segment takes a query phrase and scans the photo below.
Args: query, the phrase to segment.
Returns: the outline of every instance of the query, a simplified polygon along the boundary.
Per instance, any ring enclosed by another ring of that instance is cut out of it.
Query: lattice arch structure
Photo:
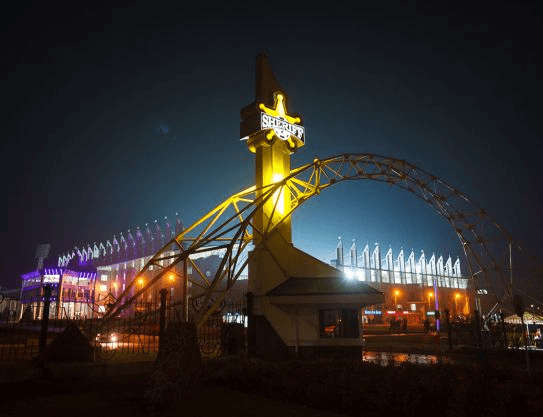
[[[372,154],[344,154],[317,160],[292,170],[291,175],[258,191],[254,186],[231,196],[173,239],[151,258],[140,273],[150,277],[142,288],[129,295],[137,280],[131,282],[104,317],[114,317],[130,306],[142,293],[169,273],[177,274],[175,266],[182,262],[191,262],[190,255],[222,249],[224,255],[215,276],[210,280],[193,265],[200,278],[192,280],[193,298],[197,300],[200,307],[192,319],[200,326],[217,309],[248,263],[247,249],[256,233],[263,236],[272,231],[278,224],[267,223],[261,231],[255,227],[253,220],[255,214],[267,201],[284,192],[290,194],[290,209],[283,219],[291,215],[301,204],[329,187],[344,181],[365,179],[384,182],[397,186],[413,194],[433,207],[453,228],[464,250],[470,276],[476,289],[483,285],[495,295],[496,305],[510,299],[513,289],[513,279],[512,266],[513,252],[521,248],[501,225],[489,218],[486,211],[473,203],[459,190],[429,173],[404,160]]]

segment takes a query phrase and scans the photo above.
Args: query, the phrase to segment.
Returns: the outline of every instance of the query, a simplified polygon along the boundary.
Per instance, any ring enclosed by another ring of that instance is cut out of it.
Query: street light
[[[172,273],[170,273],[168,277],[171,285],[170,294],[171,301],[169,302],[173,302],[174,296],[174,287],[173,287],[175,280],[175,275]]]
[[[144,296],[143,291],[141,294],[140,305],[140,309],[143,310],[144,310]],[[140,284],[141,288],[142,291],[143,289],[145,283],[145,279],[143,277],[139,277],[138,282]]]
[[[458,314],[458,299],[462,296],[458,293],[456,293],[455,296],[455,310],[457,316]]]
[[[138,279],[138,283],[140,284],[142,291],[143,289],[144,283],[145,281],[143,277],[141,277]],[[143,292],[141,296],[141,300],[143,303]]]
[[[400,294],[400,291],[399,290],[395,290],[394,292],[394,296],[395,304],[394,302],[395,308],[396,309],[397,307],[397,298]]]
[[[433,298],[434,294],[433,292],[428,292],[428,298],[429,310],[431,310],[431,298]]]

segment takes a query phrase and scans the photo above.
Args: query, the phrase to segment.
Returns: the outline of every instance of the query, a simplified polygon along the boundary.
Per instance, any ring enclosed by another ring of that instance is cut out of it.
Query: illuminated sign
[[[280,139],[285,141],[289,139],[293,136],[300,140],[303,143],[305,143],[305,132],[304,127],[300,125],[301,119],[298,117],[289,116],[286,112],[285,97],[280,93],[276,93],[275,98],[275,108],[271,108],[266,106],[262,103],[259,104],[259,108],[264,111],[261,114],[261,130],[266,130],[270,129],[270,131],[267,135],[268,140],[272,138],[274,134]]]
[[[60,278],[60,275],[44,275],[43,278],[43,282],[46,283],[58,283]]]
[[[266,113],[262,112],[261,115],[261,129],[264,130],[269,129],[273,129],[273,131],[278,138],[282,140],[288,140],[292,136],[296,137],[304,143],[304,128],[298,125],[289,123],[282,119],[278,117],[273,117]],[[268,139],[271,139],[270,134],[268,134]]]
[[[382,313],[382,312],[378,310],[364,310],[364,314],[366,314],[381,315]]]

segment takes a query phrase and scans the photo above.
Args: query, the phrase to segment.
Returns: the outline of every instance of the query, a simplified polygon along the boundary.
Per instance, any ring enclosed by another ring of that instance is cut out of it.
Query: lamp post
[[[141,289],[143,289],[144,281],[143,277],[140,277],[138,280],[139,285],[140,283]],[[141,300],[142,306],[143,308],[143,292],[141,295]]]
[[[458,293],[456,293],[455,296],[455,312],[458,317],[458,299],[462,296]]]
[[[399,290],[395,290],[394,293],[394,302],[395,300],[394,306],[395,311],[397,308],[397,298],[400,294],[400,291]]]
[[[432,299],[434,295],[433,292],[428,292],[428,300],[429,310],[431,310],[431,297]]]
[[[171,301],[169,302],[173,303],[174,301],[174,288],[175,276],[172,272],[170,275],[169,273],[169,280],[171,287],[170,291],[170,295]]]

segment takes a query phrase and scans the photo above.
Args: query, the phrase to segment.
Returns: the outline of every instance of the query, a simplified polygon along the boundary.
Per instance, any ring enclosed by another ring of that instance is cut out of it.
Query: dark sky
[[[185,7],[149,2],[141,6],[118,7],[94,5],[53,7],[40,2],[6,17],[4,97],[6,122],[2,126],[3,216],[6,226],[1,238],[0,286],[15,287],[21,274],[34,268],[36,245],[51,242],[51,256],[92,242],[103,242],[122,232],[179,213],[184,224],[188,226],[233,193],[253,184],[253,156],[239,140],[239,110],[254,100],[254,59],[263,50],[290,99],[290,109],[304,116],[308,144],[293,156],[293,166],[344,152],[370,152],[405,159],[459,188],[520,240],[540,254],[543,247],[540,192],[543,182],[539,151],[541,136],[541,82],[537,75],[541,64],[540,14],[533,5],[493,3],[493,8],[462,7],[458,2],[438,6],[385,2],[359,10],[332,6],[315,10],[299,6],[252,9],[234,5]],[[294,243],[325,261],[333,258],[338,235],[349,245],[354,237],[362,248],[366,242],[429,253],[460,255],[458,242],[446,222],[425,204],[401,190],[378,183],[359,181],[334,187],[295,212],[293,231]],[[168,127],[168,133],[159,133],[161,125]]]

